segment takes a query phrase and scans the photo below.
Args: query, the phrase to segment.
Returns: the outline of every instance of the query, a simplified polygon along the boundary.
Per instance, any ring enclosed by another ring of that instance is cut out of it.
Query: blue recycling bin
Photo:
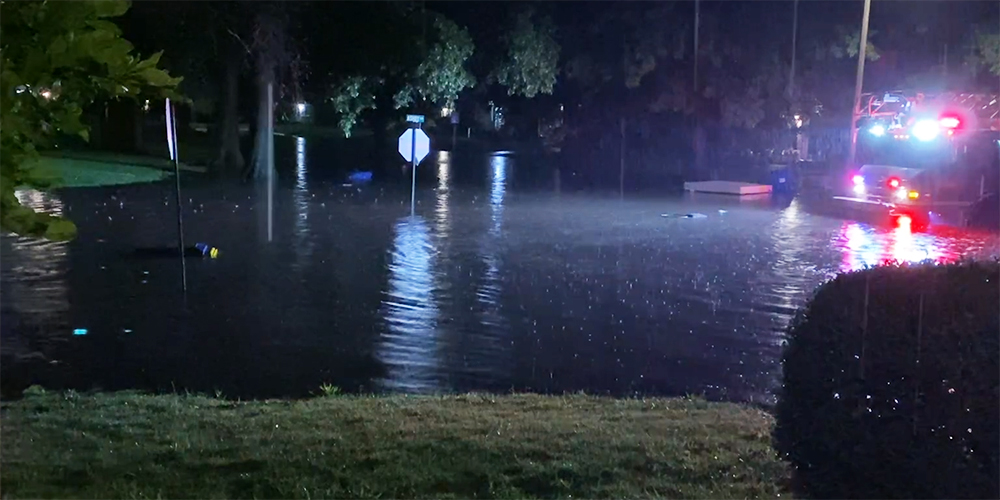
[[[799,180],[798,169],[792,164],[787,165],[772,165],[770,169],[770,180],[773,192],[784,194],[795,194],[798,190]]]

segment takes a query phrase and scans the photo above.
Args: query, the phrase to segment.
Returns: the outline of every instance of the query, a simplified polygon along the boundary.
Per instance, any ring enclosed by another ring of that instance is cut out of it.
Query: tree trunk
[[[221,123],[219,130],[220,151],[216,163],[216,167],[220,173],[233,175],[242,172],[245,166],[244,158],[240,149],[239,122],[239,70],[240,60],[234,57],[227,57],[225,63],[224,85],[222,95],[223,106]]]
[[[273,142],[273,130],[272,97],[271,93],[272,83],[266,74],[257,79],[258,89],[258,100],[257,125],[255,133],[251,175],[255,179],[266,179],[270,171],[274,168],[271,150]]]

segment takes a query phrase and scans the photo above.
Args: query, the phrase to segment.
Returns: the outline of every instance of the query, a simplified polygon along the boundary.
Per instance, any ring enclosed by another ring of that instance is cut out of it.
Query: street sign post
[[[398,139],[398,151],[404,159],[411,163],[412,186],[411,187],[411,215],[415,214],[415,196],[416,174],[416,166],[430,153],[430,144],[429,137],[419,128],[424,116],[419,115],[408,115],[407,120],[411,123],[411,128],[405,131]],[[411,118],[420,118],[421,121],[411,120]]]
[[[398,138],[398,152],[407,162],[419,164],[430,152],[430,142],[429,138],[424,131],[418,128],[409,128]]]
[[[180,184],[179,154],[176,127],[176,115],[171,101],[168,97],[165,102],[165,108],[166,128],[168,147],[170,158],[174,162],[175,184],[175,199],[177,207],[178,245],[181,260],[182,282],[182,292],[186,295],[186,268],[184,234],[183,225],[183,213],[181,201]]]

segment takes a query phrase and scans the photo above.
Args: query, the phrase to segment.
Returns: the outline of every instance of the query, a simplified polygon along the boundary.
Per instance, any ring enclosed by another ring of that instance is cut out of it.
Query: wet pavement
[[[75,220],[81,236],[71,244],[2,237],[2,384],[7,398],[32,382],[55,388],[219,392],[233,398],[297,397],[315,393],[325,382],[349,391],[382,392],[520,391],[674,395],[695,393],[714,398],[768,403],[777,385],[783,329],[816,287],[836,273],[886,261],[949,260],[998,254],[998,236],[938,226],[925,233],[838,219],[797,200],[789,204],[711,196],[638,198],[550,192],[520,181],[518,159],[509,155],[452,162],[448,153],[432,153],[423,167],[416,216],[410,217],[407,183],[350,188],[312,164],[302,139],[292,165],[287,165],[274,200],[272,241],[267,241],[265,195],[251,187],[200,182],[184,187],[186,242],[205,242],[222,249],[220,259],[187,259],[188,293],[181,294],[179,261],[134,254],[135,247],[168,247],[176,242],[172,183],[64,191],[51,195],[20,191],[21,201]]]

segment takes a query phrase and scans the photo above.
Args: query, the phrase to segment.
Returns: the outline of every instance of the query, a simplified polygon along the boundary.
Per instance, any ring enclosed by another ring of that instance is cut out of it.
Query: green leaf
[[[77,230],[75,224],[68,220],[62,219],[54,219],[49,222],[44,234],[45,238],[56,241],[65,241],[73,239],[75,237]]]
[[[140,71],[138,75],[143,81],[144,84],[156,87],[167,87],[174,88],[180,83],[181,79],[172,77],[165,71],[161,69],[153,67],[149,67]]]
[[[97,18],[119,17],[125,14],[130,7],[130,2],[126,0],[92,0],[89,2],[93,4],[94,14]]]

